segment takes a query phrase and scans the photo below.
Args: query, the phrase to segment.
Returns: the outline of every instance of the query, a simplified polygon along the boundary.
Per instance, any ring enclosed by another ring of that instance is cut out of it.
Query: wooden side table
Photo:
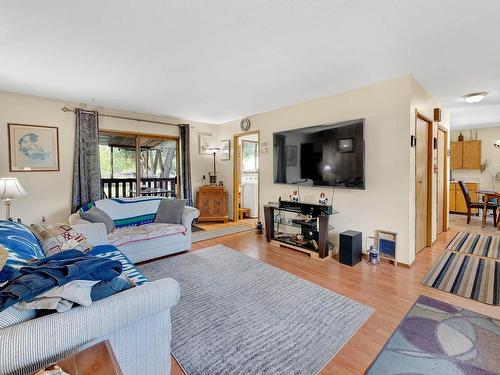
[[[73,375],[123,375],[110,344],[108,340],[105,340],[94,345],[80,352],[74,354],[61,360],[56,363],[63,370],[67,373]]]

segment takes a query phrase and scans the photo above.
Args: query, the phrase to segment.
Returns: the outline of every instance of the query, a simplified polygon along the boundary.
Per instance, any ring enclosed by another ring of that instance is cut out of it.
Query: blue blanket
[[[2,311],[18,302],[22,301],[31,302],[36,297],[55,287],[63,285],[76,280],[110,281],[122,273],[122,264],[120,261],[107,258],[91,256],[78,250],[68,250],[39,260],[31,264],[20,269],[20,275],[10,281],[0,289],[0,311]]]

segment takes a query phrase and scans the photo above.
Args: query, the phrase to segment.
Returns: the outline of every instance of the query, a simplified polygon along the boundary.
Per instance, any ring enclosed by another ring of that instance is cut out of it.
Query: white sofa
[[[120,367],[125,375],[138,375],[142,374],[161,375],[170,374],[171,365],[170,356],[171,329],[170,310],[180,299],[180,286],[174,279],[166,278],[147,283],[124,291],[93,303],[88,307],[78,306],[65,313],[53,313],[0,329],[0,375],[27,375],[38,369],[103,340],[109,340]],[[27,228],[15,222],[0,221],[0,244],[13,238],[30,250],[29,258],[36,258],[42,251],[34,236],[26,237]],[[123,262],[123,257],[117,249],[107,245],[101,246],[107,239],[107,233],[104,224],[98,223],[77,226],[95,246],[93,251]],[[126,261],[124,271],[135,280],[139,280],[136,269]],[[17,252],[13,259],[24,259]],[[11,250],[16,251],[12,246],[12,241],[8,241]],[[144,281],[144,275],[139,279]]]
[[[182,214],[181,224],[146,223],[137,225],[123,226],[117,228],[107,236],[107,243],[114,245],[134,263],[140,262],[188,250],[192,247],[192,221],[200,215],[197,208],[186,206]],[[105,199],[94,202],[95,206],[103,210],[112,218],[115,223],[127,223],[130,217],[148,217],[150,222],[155,214],[160,200],[167,198],[147,197],[121,198],[117,200]],[[69,222],[72,226],[92,223],[82,219],[78,212],[69,216]]]

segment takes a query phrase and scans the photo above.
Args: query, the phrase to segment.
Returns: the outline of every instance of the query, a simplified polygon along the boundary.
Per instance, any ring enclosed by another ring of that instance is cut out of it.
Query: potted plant
[[[491,186],[493,191],[496,191],[496,183],[500,181],[500,170],[493,170],[490,165],[489,161],[486,158],[482,164],[481,163],[480,170],[481,174],[488,173],[490,177],[491,181]]]

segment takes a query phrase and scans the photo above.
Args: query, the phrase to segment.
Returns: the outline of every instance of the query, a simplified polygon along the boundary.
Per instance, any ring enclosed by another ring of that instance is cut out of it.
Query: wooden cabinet
[[[206,221],[219,221],[228,222],[228,194],[222,186],[201,186],[196,193],[196,206],[200,212],[199,222]]]
[[[475,141],[463,141],[463,148],[462,155],[463,153],[462,164],[462,169],[480,169],[481,161],[481,143],[480,139]]]
[[[466,203],[465,198],[458,183],[456,182],[450,182],[449,199],[449,211],[456,213],[467,213],[467,207]],[[477,192],[478,188],[478,183],[465,183],[471,197],[471,201],[476,202],[478,201],[478,196]],[[473,209],[470,211],[475,215],[478,211],[477,209]]]
[[[450,168],[453,169],[462,169],[463,149],[463,142],[451,142],[450,149]]]
[[[481,140],[470,140],[472,141],[451,142],[450,149],[451,154],[450,157],[450,169],[480,169],[481,161]]]

